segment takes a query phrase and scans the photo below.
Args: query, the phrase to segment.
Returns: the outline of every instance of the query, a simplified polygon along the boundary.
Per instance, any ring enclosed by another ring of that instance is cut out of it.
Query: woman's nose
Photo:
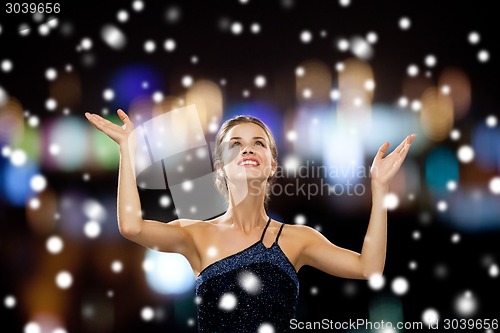
[[[251,146],[245,146],[242,151],[242,154],[250,153],[252,154],[254,153]]]

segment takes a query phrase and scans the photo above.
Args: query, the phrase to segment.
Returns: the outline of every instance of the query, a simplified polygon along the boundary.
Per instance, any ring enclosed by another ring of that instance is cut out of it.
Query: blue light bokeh
[[[149,65],[141,63],[137,63],[128,65],[117,70],[112,76],[110,83],[110,88],[113,89],[115,94],[113,102],[123,108],[127,106],[135,99],[145,95],[150,95],[157,89],[163,90],[163,82],[158,70]]]
[[[448,193],[447,184],[450,180],[453,181],[458,182],[459,178],[459,166],[457,158],[454,152],[450,148],[443,146],[437,146],[428,153],[425,162],[425,178],[429,190],[438,196],[444,196]]]
[[[30,181],[33,176],[39,173],[38,167],[34,164],[28,161],[26,163],[20,166],[15,166],[10,163],[6,163],[2,169],[0,169],[0,176],[2,180],[0,184],[4,184],[1,192],[2,192],[7,201],[11,204],[22,208],[26,203],[28,198],[34,194],[34,192],[30,186]]]

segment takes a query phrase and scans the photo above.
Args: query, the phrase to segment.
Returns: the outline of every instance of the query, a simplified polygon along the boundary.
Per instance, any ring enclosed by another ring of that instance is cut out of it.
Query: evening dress
[[[199,333],[233,333],[294,332],[290,327],[290,322],[295,316],[298,301],[299,287],[299,280],[294,267],[280,247],[278,241],[284,226],[283,222],[271,247],[265,247],[263,242],[264,236],[271,221],[269,217],[259,241],[238,252],[211,264],[202,270],[196,279],[195,285],[197,309],[198,329]]]

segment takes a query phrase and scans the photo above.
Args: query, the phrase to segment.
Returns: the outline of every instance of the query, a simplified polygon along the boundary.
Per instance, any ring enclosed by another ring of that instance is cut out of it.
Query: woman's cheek
[[[238,152],[233,151],[229,151],[223,154],[223,161],[224,165],[231,164],[229,163],[233,162],[238,155]]]

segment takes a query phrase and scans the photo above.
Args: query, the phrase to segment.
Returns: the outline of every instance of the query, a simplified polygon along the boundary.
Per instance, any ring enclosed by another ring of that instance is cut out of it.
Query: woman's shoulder
[[[298,232],[302,231],[303,232],[307,232],[315,230],[317,230],[307,225],[303,224],[293,224],[284,222],[276,221],[284,224],[284,228]]]
[[[186,227],[190,229],[201,229],[212,228],[217,226],[223,224],[224,220],[222,216],[218,216],[207,219],[203,219],[203,220],[198,219],[194,219],[182,218],[169,222],[169,224],[178,225],[176,226]]]
[[[285,229],[287,234],[290,238],[297,239],[314,238],[321,235],[321,233],[316,229],[310,226],[301,224],[289,224],[285,223],[284,228]]]
[[[187,219],[189,218],[180,218],[167,223],[169,224],[182,227],[185,228],[191,229],[196,228],[196,229],[201,228],[206,228],[212,225],[213,223],[213,219],[211,220]]]

